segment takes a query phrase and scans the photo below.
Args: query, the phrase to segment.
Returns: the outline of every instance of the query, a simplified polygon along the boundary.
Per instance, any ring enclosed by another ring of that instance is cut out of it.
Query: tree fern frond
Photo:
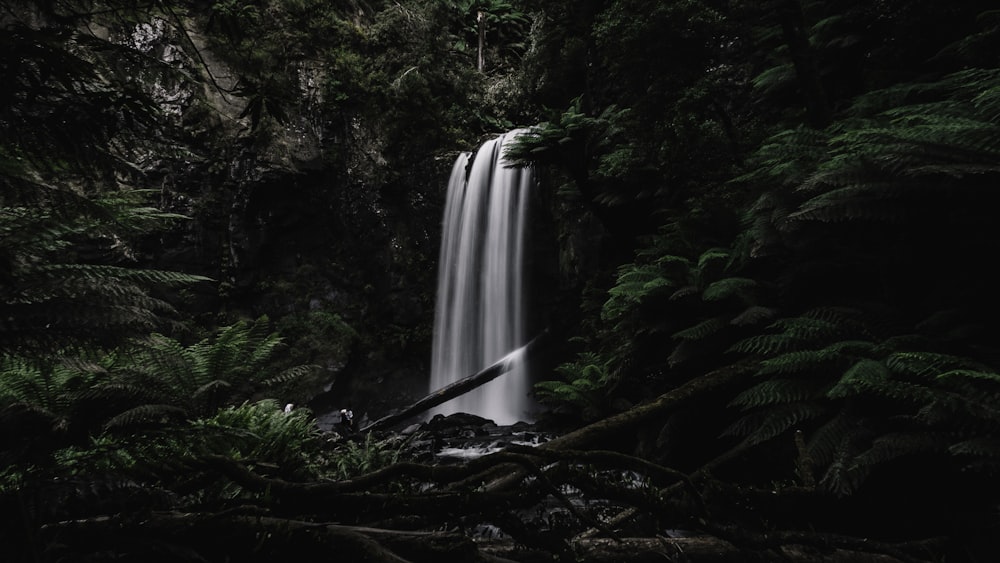
[[[304,365],[295,366],[286,369],[274,376],[263,379],[260,383],[266,387],[271,387],[291,382],[321,370],[321,366],[314,364]]]
[[[755,409],[744,415],[728,426],[720,433],[720,437],[744,437],[748,436],[759,427],[768,416],[770,412],[765,409]]]
[[[727,352],[743,353],[767,356],[804,347],[806,343],[803,339],[783,333],[776,334],[765,334],[752,336],[738,342],[729,348]]]
[[[992,385],[1000,385],[1000,374],[993,371],[983,371],[971,369],[953,369],[936,374],[936,379],[946,382],[958,380],[969,380],[981,382],[987,382]]]
[[[631,306],[638,303],[649,294],[658,290],[671,287],[675,283],[664,277],[659,267],[652,265],[640,265],[630,264],[620,268],[616,284],[608,291],[609,299],[605,302],[602,312],[602,317],[606,320],[617,318]]]
[[[832,463],[839,448],[843,447],[843,442],[858,434],[858,419],[843,409],[836,411],[835,415],[813,431],[810,435],[805,448],[815,464],[820,467],[826,467]]]
[[[744,408],[749,408],[780,404],[800,402],[823,397],[826,386],[824,382],[805,379],[770,379],[759,383],[740,393],[730,402],[730,406],[738,406]]]
[[[750,326],[765,322],[772,321],[778,313],[777,309],[758,305],[752,305],[730,320],[730,324],[736,326]]]
[[[697,285],[686,285],[673,292],[669,297],[669,301],[679,301],[683,299],[700,295],[701,291]]]
[[[172,405],[162,404],[144,404],[127,410],[116,415],[107,421],[104,425],[106,429],[126,429],[151,424],[160,424],[170,421],[183,419],[187,413],[184,409]]]
[[[732,261],[732,252],[729,248],[715,247],[702,252],[697,261],[698,280],[702,285],[707,284],[711,280],[716,280],[722,277],[723,274]]]
[[[788,336],[806,341],[818,341],[842,335],[844,331],[842,322],[834,321],[816,317],[802,316],[780,319],[773,324],[772,328],[781,330]]]
[[[938,453],[946,453],[952,436],[945,433],[921,431],[919,432],[896,432],[883,435],[875,439],[870,448],[855,457],[849,469],[852,474],[851,481],[855,491],[877,467],[885,463],[902,457],[921,454]]]
[[[720,301],[728,298],[734,295],[745,299],[748,291],[757,288],[759,284],[756,280],[740,277],[732,277],[715,281],[708,285],[702,293],[702,299],[706,301]]]
[[[833,368],[842,362],[856,360],[859,356],[864,357],[870,354],[876,348],[873,343],[866,341],[840,341],[818,350],[795,350],[787,352],[762,360],[757,371],[758,376],[777,374],[785,374],[798,373]]]
[[[825,416],[829,413],[829,407],[820,403],[814,403],[804,402],[798,403],[785,404],[767,409],[767,415],[760,424],[743,442],[742,446],[750,446],[762,443],[778,436],[790,430],[795,429],[804,422],[820,417]]]
[[[667,358],[668,365],[675,367],[697,356],[699,352],[699,345],[700,341],[692,340],[681,340],[673,348]]]
[[[766,95],[771,95],[778,91],[789,87],[795,80],[794,66],[790,63],[785,64],[774,66],[767,69],[755,77],[752,82],[753,88],[761,94]]]
[[[895,352],[887,356],[885,360],[887,367],[896,374],[915,376],[928,379],[944,372],[953,370],[957,372],[972,371],[989,371],[988,367],[971,359],[948,354],[922,351],[918,352]]]
[[[172,271],[124,268],[116,266],[88,264],[50,264],[36,267],[36,271],[42,274],[55,274],[59,276],[71,276],[99,282],[106,282],[110,279],[129,280],[149,284],[176,285],[184,285],[198,282],[213,281],[213,279],[202,276]]]
[[[835,448],[833,457],[820,481],[821,485],[827,490],[841,497],[848,496],[857,490],[861,483],[853,462],[858,450],[854,438],[849,435],[843,435]]]
[[[684,257],[671,254],[663,254],[656,257],[654,264],[661,269],[664,274],[672,276],[682,275],[690,270],[692,263],[690,259]],[[663,252],[658,250],[658,253]]]
[[[852,365],[843,375],[838,382],[827,393],[829,397],[835,399],[858,395],[868,389],[879,387],[885,384],[889,377],[889,371],[883,362],[869,359],[863,359]]]
[[[726,318],[722,317],[713,317],[699,322],[693,326],[687,328],[676,332],[672,334],[672,338],[680,340],[696,341],[704,339],[728,326],[728,322]]]
[[[208,396],[212,396],[218,393],[226,390],[232,388],[232,384],[229,382],[221,379],[217,379],[205,383],[195,389],[192,398],[199,398]]]
[[[763,355],[768,355],[806,348],[812,345],[820,343],[843,332],[838,324],[817,318],[798,317],[780,319],[772,323],[769,328],[780,332],[769,334],[756,335],[743,340],[732,346],[728,351]]]

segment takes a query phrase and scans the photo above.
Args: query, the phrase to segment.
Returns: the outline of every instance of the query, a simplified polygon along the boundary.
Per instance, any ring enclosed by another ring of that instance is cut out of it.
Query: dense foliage
[[[0,322],[0,509],[15,524],[0,531],[12,561],[121,560],[223,561],[232,554],[212,540],[220,529],[246,560],[301,556],[317,544],[381,561],[442,559],[431,530],[495,525],[538,560],[588,558],[576,550],[590,533],[660,535],[674,529],[718,539],[750,556],[795,558],[791,545],[925,561],[988,561],[1000,500],[1000,353],[992,324],[1000,312],[991,264],[1000,242],[991,232],[1000,163],[1000,16],[990,2],[744,0],[471,1],[233,1],[161,3],[60,0],[0,3]],[[558,262],[537,279],[549,301],[539,315],[557,338],[557,365],[535,388],[548,412],[541,423],[569,432],[545,448],[512,450],[449,469],[414,462],[400,442],[319,431],[313,412],[296,404],[323,393],[393,402],[427,356],[442,179],[456,153],[513,126],[533,126],[512,152],[542,176],[539,253]],[[531,509],[564,516],[539,526],[524,523]],[[488,560],[473,544],[458,542],[468,560]],[[582,492],[595,506],[567,501],[566,490]]]

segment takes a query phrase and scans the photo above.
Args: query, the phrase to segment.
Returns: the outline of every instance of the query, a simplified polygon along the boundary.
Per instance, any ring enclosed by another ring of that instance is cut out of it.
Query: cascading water
[[[441,244],[431,372],[431,391],[437,390],[494,363],[525,343],[524,268],[524,239],[529,190],[532,181],[530,168],[512,168],[503,155],[506,146],[522,130],[515,130],[483,144],[469,165],[470,154],[463,154],[456,160],[449,181]],[[528,419],[531,405],[527,367],[518,355],[512,355],[510,372],[436,408],[431,414],[472,413],[504,425]]]

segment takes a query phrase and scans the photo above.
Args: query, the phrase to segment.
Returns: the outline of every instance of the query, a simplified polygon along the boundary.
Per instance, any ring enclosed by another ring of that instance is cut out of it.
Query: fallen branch
[[[514,359],[532,356],[548,339],[548,331],[543,331],[540,335],[495,363],[474,374],[457,381],[433,392],[414,403],[393,414],[380,418],[359,431],[364,433],[392,426],[425,412],[430,409],[479,387],[506,373],[514,367]]]
[[[539,445],[536,449],[540,451],[553,451],[596,448],[608,443],[655,419],[660,418],[711,393],[717,392],[739,381],[756,366],[752,361],[742,361],[695,378],[647,403],[639,405],[621,413],[593,423]],[[497,466],[484,473],[453,485],[457,488],[464,488],[488,483],[488,490],[501,490],[516,485],[525,475],[514,466]]]

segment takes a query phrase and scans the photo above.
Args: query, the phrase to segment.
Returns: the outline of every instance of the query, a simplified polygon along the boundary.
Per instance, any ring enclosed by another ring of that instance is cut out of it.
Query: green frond
[[[886,357],[885,363],[894,374],[915,376],[926,379],[933,378],[944,372],[954,371],[958,372],[971,371],[989,371],[989,368],[968,358],[947,354],[922,351],[914,351],[910,352],[894,352]]]
[[[746,409],[765,406],[801,402],[820,398],[825,396],[825,383],[821,381],[802,379],[770,379],[759,383],[740,393],[730,402],[730,406],[736,406]]]
[[[758,376],[774,374],[785,374],[818,371],[836,367],[845,362],[849,362],[861,357],[867,357],[875,350],[875,345],[869,341],[852,340],[837,342],[818,350],[797,350],[784,353],[762,360],[757,372]]]
[[[192,398],[196,399],[204,397],[211,397],[232,388],[232,384],[226,380],[216,379],[203,384],[196,389],[192,395]]]
[[[672,334],[672,338],[680,340],[695,341],[702,340],[714,334],[727,327],[729,324],[727,319],[723,317],[713,317],[699,322],[693,326],[687,328],[676,332]]]
[[[953,369],[936,374],[936,379],[946,382],[959,381],[973,381],[986,383],[1000,386],[1000,374],[992,371],[983,371],[971,369]]]
[[[132,429],[152,424],[162,424],[173,421],[182,420],[187,414],[186,410],[172,405],[162,404],[144,404],[124,411],[109,419],[104,425],[107,430],[126,429]]]
[[[749,278],[735,277],[726,278],[713,282],[706,287],[702,293],[702,299],[706,301],[720,301],[735,296],[746,299],[747,292],[758,287],[758,281]]]
[[[276,375],[262,380],[261,385],[268,387],[273,387],[291,382],[316,372],[321,369],[321,366],[313,364],[294,366],[282,371]]]
[[[745,414],[729,425],[719,433],[719,437],[723,438],[730,437],[745,438],[751,434],[762,425],[764,421],[769,415],[769,411],[765,409],[756,409]]]
[[[862,481],[853,463],[856,452],[854,444],[850,437],[844,436],[836,447],[834,456],[820,480],[821,486],[840,497],[844,497],[854,493],[860,486]]]
[[[764,95],[769,95],[786,88],[791,88],[795,81],[795,72],[792,63],[786,63],[768,68],[753,79],[752,83],[755,90]]]
[[[687,273],[692,266],[692,262],[687,258],[670,254],[663,254],[656,257],[654,264],[662,270],[665,274],[675,276],[681,275]],[[662,252],[658,248],[656,253]]]
[[[699,257],[697,263],[698,276],[699,282],[703,284],[707,283],[711,280],[718,280],[729,266],[733,258],[731,249],[726,248],[716,247],[704,251]]]
[[[858,419],[845,411],[840,409],[836,414],[813,431],[809,436],[805,449],[818,467],[826,467],[833,462],[838,449],[842,447],[845,442],[858,433]]]
[[[199,282],[214,281],[210,278],[178,272],[157,270],[124,268],[115,266],[87,264],[50,264],[36,267],[35,271],[43,275],[50,275],[54,274],[60,277],[74,277],[99,282],[106,283],[110,280],[128,280],[148,284],[171,285],[185,285]]]
[[[632,264],[622,267],[619,271],[619,276],[615,285],[608,291],[609,297],[602,310],[602,317],[606,320],[617,318],[630,308],[652,293],[672,286],[673,282],[663,277],[659,268],[653,265],[637,265]]]
[[[764,334],[752,336],[736,343],[726,351],[730,352],[767,356],[802,348],[807,344],[804,340],[784,333],[776,334]]]
[[[837,483],[827,482],[839,495],[848,495],[857,491],[872,472],[885,463],[907,456],[926,454],[938,454],[947,452],[950,439],[949,434],[930,432],[896,432],[880,436],[874,440],[869,448],[845,462],[836,478]]]
[[[817,342],[845,335],[845,321],[841,319],[835,319],[825,318],[817,314],[806,313],[802,316],[780,319],[774,323],[771,328],[780,330],[790,336],[804,340]]]
[[[732,346],[729,351],[733,352],[763,355],[772,355],[793,350],[799,350],[824,343],[830,339],[840,335],[845,332],[840,324],[826,320],[803,316],[779,319],[770,325],[768,329],[780,331],[776,333],[756,335],[743,340]]]
[[[829,414],[829,407],[820,403],[807,403],[799,403],[783,404],[767,409],[767,415],[744,441],[742,446],[750,446],[762,443],[797,428],[804,423]]]
[[[842,376],[840,380],[828,393],[828,397],[838,399],[863,395],[886,398],[902,403],[921,405],[932,403],[940,400],[941,396],[939,392],[927,386],[906,381],[892,379],[890,370],[883,362],[866,359],[856,363]]]
[[[830,398],[837,399],[861,394],[870,389],[879,388],[886,385],[889,379],[889,371],[883,362],[869,359],[863,359],[852,365],[843,375],[835,386],[829,390],[827,394]]]
[[[749,326],[772,321],[778,313],[777,309],[758,305],[752,305],[730,320],[730,324],[736,326]]]
[[[699,296],[701,292],[700,288],[696,285],[686,285],[674,291],[669,297],[669,301],[679,301],[687,298]]]

